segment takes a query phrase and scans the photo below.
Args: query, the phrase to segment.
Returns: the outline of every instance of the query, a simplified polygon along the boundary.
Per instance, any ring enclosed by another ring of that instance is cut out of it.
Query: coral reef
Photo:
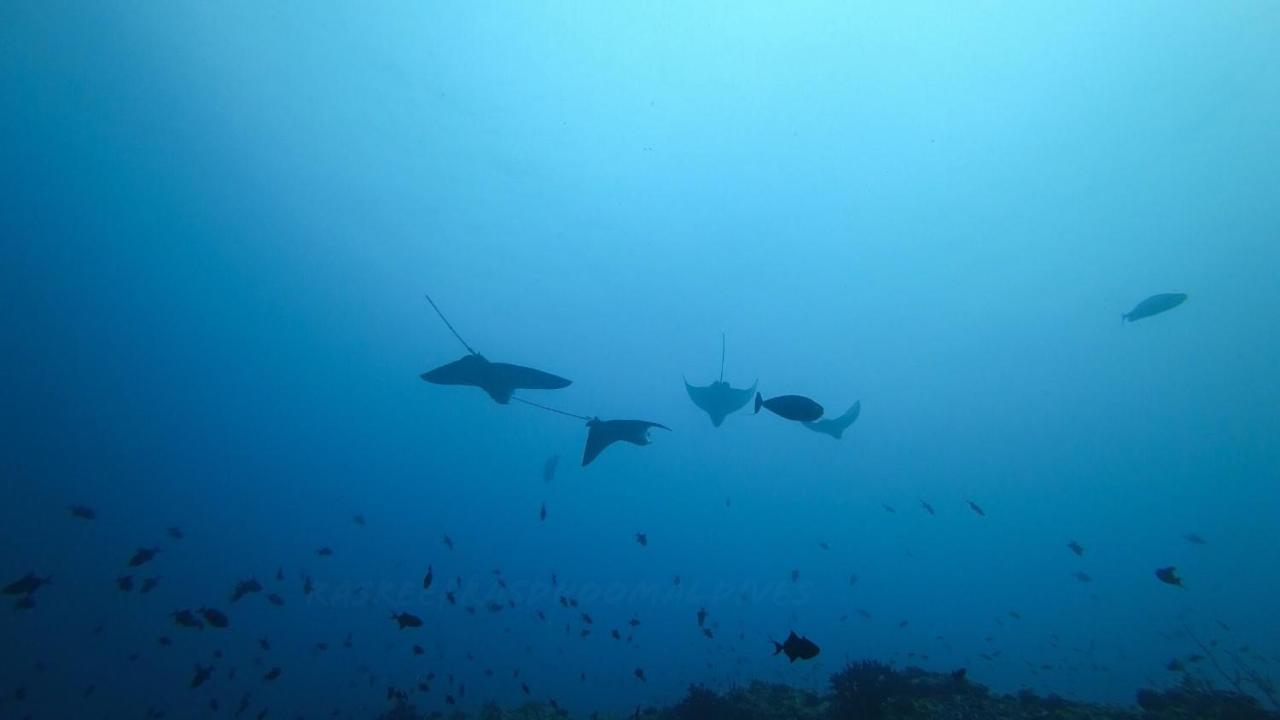
[[[680,702],[668,708],[646,708],[626,716],[646,720],[1128,720],[1280,720],[1280,713],[1266,710],[1256,697],[1237,691],[1220,690],[1202,680],[1185,679],[1179,686],[1165,690],[1139,690],[1134,707],[1114,707],[1074,701],[1051,694],[1045,697],[1026,690],[1014,695],[993,694],[984,686],[969,679],[963,669],[948,673],[929,672],[915,667],[900,669],[872,660],[851,663],[830,677],[830,693],[820,694],[779,684],[758,681],[720,693],[701,685],[691,685]],[[461,720],[556,720],[570,716],[562,708],[532,702],[511,710],[489,705],[474,713],[461,712],[418,714],[413,707],[402,702],[381,716],[379,720],[407,720],[418,718]]]

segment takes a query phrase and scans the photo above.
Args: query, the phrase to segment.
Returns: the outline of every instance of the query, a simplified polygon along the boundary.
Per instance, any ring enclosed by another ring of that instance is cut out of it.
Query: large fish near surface
[[[478,353],[471,353],[457,360],[420,375],[423,380],[432,384],[474,386],[483,390],[498,404],[508,404],[515,390],[526,389],[560,389],[571,385],[570,380],[540,370],[512,364],[489,361]]]
[[[1156,315],[1172,309],[1182,304],[1189,297],[1184,293],[1164,293],[1151,296],[1141,301],[1129,312],[1122,315],[1122,322],[1126,321],[1131,322]]]
[[[785,395],[764,399],[758,391],[755,396],[754,411],[757,415],[762,407],[786,419],[806,423],[814,422],[820,419],[824,413],[823,407],[812,399],[798,395]]]

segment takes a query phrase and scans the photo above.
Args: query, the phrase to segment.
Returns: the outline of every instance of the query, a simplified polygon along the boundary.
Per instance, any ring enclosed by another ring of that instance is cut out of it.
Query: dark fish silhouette
[[[986,516],[985,511],[975,502],[966,498],[966,502],[974,513],[980,516]]]
[[[30,572],[23,577],[5,586],[3,590],[4,594],[13,595],[28,595],[33,593],[41,587],[51,583],[51,577],[43,578],[38,577],[34,573]]]
[[[833,419],[826,418],[811,422],[804,423],[805,427],[816,432],[826,434],[836,439],[840,439],[844,431],[857,420],[860,414],[860,401],[856,401],[843,415]]]
[[[636,533],[635,536],[636,542],[642,546],[647,546],[648,542],[647,535],[646,533]]]
[[[787,638],[782,644],[774,641],[775,649],[774,655],[782,653],[788,657],[790,662],[800,659],[807,660],[817,656],[820,652],[820,648],[814,643],[806,638],[798,636],[792,630]]]
[[[429,565],[423,580],[423,590],[429,590],[432,584],[433,580],[433,573],[432,566]]]
[[[1187,295],[1183,293],[1163,293],[1151,296],[1141,301],[1128,313],[1122,314],[1122,321],[1132,322],[1168,311],[1180,305],[1187,299]]]
[[[182,627],[199,629],[203,629],[204,624],[192,611],[184,609],[176,611],[171,614],[174,623]]]
[[[273,605],[279,607],[284,605],[285,603],[284,599],[277,593],[272,592],[267,597],[268,602]]]
[[[1207,541],[1199,535],[1195,533],[1189,533],[1183,536],[1183,537],[1187,542],[1198,545],[1202,545],[1207,544]]]
[[[180,540],[184,538],[184,534],[180,527],[172,526],[167,529],[167,533],[169,537],[176,540]]]
[[[119,590],[126,592],[132,591],[134,584],[133,575],[124,575],[126,576],[121,576],[116,579],[116,584]]]
[[[667,430],[671,429],[658,423],[638,420],[602,420],[594,416],[585,423],[589,429],[581,466],[587,466],[609,445],[621,441],[641,446],[650,445],[649,430],[655,427]]]
[[[647,682],[646,676],[644,670],[641,668],[636,668],[633,673],[634,676],[642,682]]]
[[[214,668],[211,666],[203,667],[196,663],[193,676],[190,682],[190,688],[196,688],[200,686],[211,677]]]
[[[96,512],[90,507],[82,505],[71,505],[70,510],[71,514],[75,517],[87,520],[92,520],[96,518]]]
[[[542,477],[544,481],[549,483],[554,477],[559,464],[560,456],[558,455],[553,455],[544,462],[542,473]]]
[[[139,589],[139,594],[147,594],[157,586],[161,578],[157,577],[152,577],[150,578],[145,578],[142,583]]]
[[[919,500],[920,504],[923,509],[930,515],[935,515],[935,511],[931,504],[923,500]]]
[[[275,666],[265,673],[262,680],[268,681],[272,681],[276,679],[280,676],[282,671],[280,667]]]
[[[824,412],[823,407],[812,399],[798,395],[786,395],[778,396],[765,400],[758,391],[755,396],[754,411],[757,415],[762,407],[783,418],[803,423],[811,423],[820,419]]]
[[[1084,547],[1074,540],[1072,540],[1067,543],[1067,547],[1075,554],[1078,556],[1083,556],[1084,552]]]
[[[206,623],[212,627],[217,628],[226,628],[229,624],[229,620],[227,616],[219,610],[211,608],[201,608],[200,612]]]
[[[353,516],[353,522],[358,525],[362,526],[366,526],[366,520],[363,514],[357,514]]]
[[[325,546],[316,550],[316,555],[323,557],[328,557],[333,555],[333,551],[329,546]]]
[[[1155,572],[1156,577],[1163,583],[1180,587],[1184,587],[1182,579],[1178,576],[1176,566],[1158,568]]]
[[[1084,583],[1088,583],[1092,581],[1091,576],[1081,571],[1077,571],[1079,572],[1073,573],[1073,577],[1075,577],[1079,582]]]
[[[263,589],[260,583],[253,577],[246,580],[242,580],[237,582],[230,599],[231,602],[236,602],[247,594],[259,592]]]
[[[508,404],[514,391],[524,389],[560,389],[571,385],[570,380],[542,371],[518,365],[489,361],[478,353],[471,353],[458,360],[419,375],[424,380],[432,384],[472,386],[484,390],[492,399],[500,404]]]
[[[391,618],[397,622],[400,629],[421,627],[422,623],[421,619],[407,612],[395,613],[391,614]]]
[[[137,567],[152,560],[159,551],[158,547],[152,548],[138,548],[127,563],[131,567]]]
[[[542,503],[540,508],[539,519],[545,521],[547,515],[547,511],[545,503]]]
[[[443,534],[442,542],[448,549],[453,550],[454,548],[454,544],[452,540],[448,534]]]

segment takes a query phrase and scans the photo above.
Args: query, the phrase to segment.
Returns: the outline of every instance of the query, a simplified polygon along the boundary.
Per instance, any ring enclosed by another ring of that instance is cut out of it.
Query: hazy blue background
[[[22,686],[35,716],[129,714],[153,704],[181,717],[217,696],[227,711],[246,689],[275,715],[380,712],[387,685],[409,686],[428,669],[466,683],[465,705],[520,702],[519,679],[577,713],[675,701],[691,681],[723,686],[759,677],[819,688],[847,657],[891,659],[970,674],[1004,692],[1024,687],[1122,703],[1143,683],[1171,684],[1168,659],[1195,650],[1180,626],[1278,661],[1280,405],[1280,205],[1280,7],[1274,3],[776,4],[36,2],[0,7],[0,305],[3,309],[0,582],[34,571],[55,576],[31,611],[0,611],[0,712]],[[429,290],[467,340],[491,358],[535,365],[575,380],[568,390],[527,395],[578,413],[657,420],[673,427],[648,448],[617,446],[581,471],[582,423],[416,378],[463,352],[421,299]],[[771,393],[809,393],[835,413],[861,398],[862,418],[839,443],[768,415],[732,415],[719,431],[687,400],[679,378],[714,380],[722,331],[728,334],[727,380]],[[497,615],[441,605],[440,590],[457,575],[481,594],[501,567],[519,604]],[[140,575],[165,577],[151,596],[119,593],[111,583],[138,545],[165,547]],[[284,566],[286,607],[225,599],[235,580],[254,573],[265,582]],[[229,631],[181,632],[166,614],[207,603],[230,611]],[[1190,301],[1169,314],[1122,327],[1118,316],[1154,292],[1189,292]],[[823,646],[819,659],[789,666],[767,642],[793,628]],[[574,593],[596,621],[590,638],[554,598]],[[190,666],[226,652],[211,683],[189,691]],[[422,630],[398,632],[386,615],[405,608],[424,616]],[[607,637],[635,614],[643,621],[631,646]],[[1154,568],[1178,565],[1186,591],[1157,583]],[[553,453],[564,457],[556,480],[544,485],[540,466]],[[446,684],[438,678],[418,707],[437,709]],[[694,615],[704,605],[718,637],[703,638]],[[92,524],[69,516],[73,501],[99,511]],[[321,588],[307,602],[297,578],[305,571]],[[427,563],[437,575],[429,597],[417,590]],[[351,598],[358,584],[379,589],[372,603]],[[272,664],[285,670],[274,686],[257,679]]]

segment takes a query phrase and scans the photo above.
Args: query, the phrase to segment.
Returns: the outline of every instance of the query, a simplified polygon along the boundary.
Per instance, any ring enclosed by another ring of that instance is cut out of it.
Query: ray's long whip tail
[[[591,420],[590,417],[572,413],[545,405],[513,395],[512,399],[524,404],[562,415],[583,420]]]
[[[460,343],[463,345],[470,354],[474,355],[478,354],[460,335],[428,294],[424,294],[426,299],[446,326]]]

